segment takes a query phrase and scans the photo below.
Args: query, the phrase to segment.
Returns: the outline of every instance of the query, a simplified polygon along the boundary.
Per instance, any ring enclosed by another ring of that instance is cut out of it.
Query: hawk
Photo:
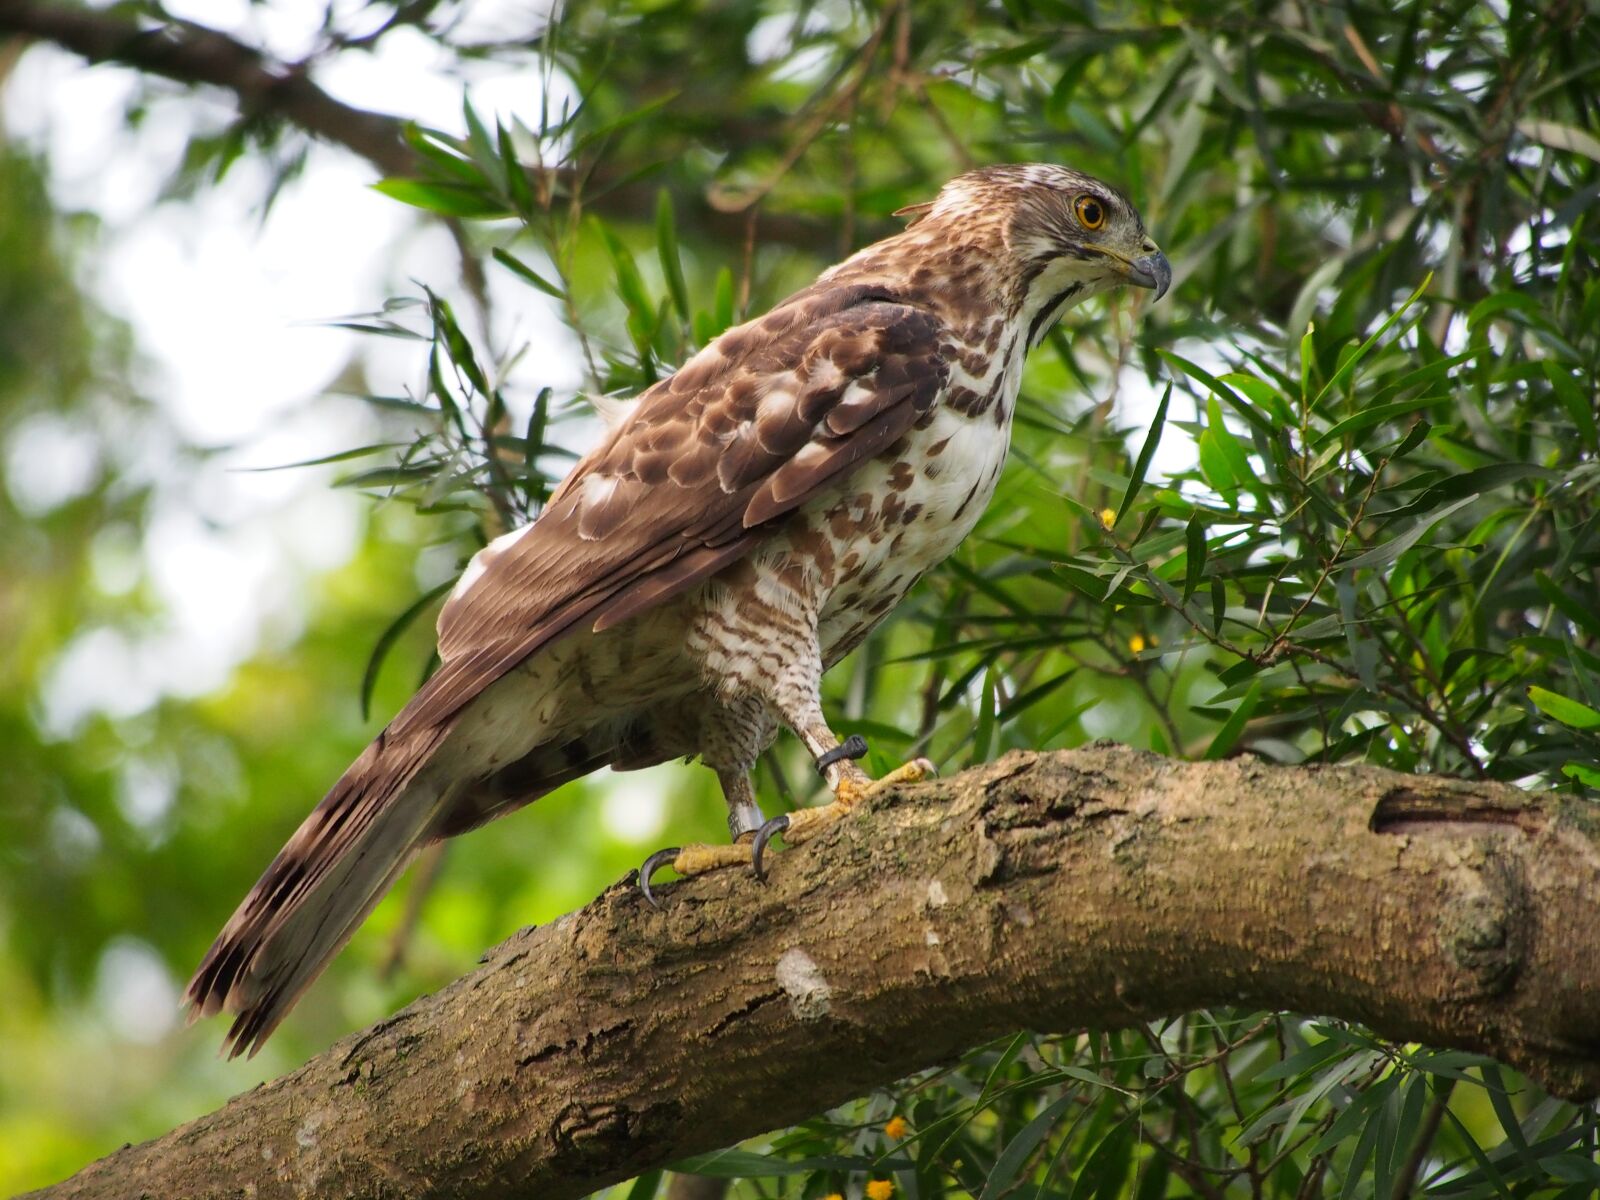
[[[856,764],[866,744],[834,736],[819,701],[821,675],[863,640],[923,574],[955,550],[989,501],[1005,459],[1024,360],[1068,307],[1120,283],[1166,292],[1172,270],[1128,200],[1113,187],[1062,166],[1035,164],[982,168],[954,178],[932,201],[901,210],[908,228],[855,254],[764,315],[727,331],[644,394],[564,480],[535,522],[494,540],[473,558],[438,617],[439,669],[341,777],[276,856],[207,952],[185,993],[192,1017],[235,1013],[225,1044],[231,1055],[256,1051],[422,847],[502,816],[599,767],[630,769],[695,756],[717,773],[727,801],[732,844],[674,847],[648,859],[640,883],[667,860],[682,875],[760,861],[769,837],[803,843],[877,788],[931,771],[920,759],[874,783]],[[833,802],[763,822],[749,776],[757,757],[785,726],[802,740],[832,791]]]

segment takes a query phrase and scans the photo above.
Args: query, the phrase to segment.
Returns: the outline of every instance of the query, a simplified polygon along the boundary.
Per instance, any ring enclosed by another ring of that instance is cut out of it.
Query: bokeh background
[[[1595,528],[1600,19],[1586,3],[1158,4],[647,0],[568,5],[205,0],[89,8],[32,0],[0,11],[0,284],[0,1195],[49,1182],[121,1144],[162,1133],[462,973],[500,937],[579,906],[662,843],[723,836],[722,806],[709,772],[679,765],[583,781],[419,864],[256,1060],[220,1062],[217,1023],[184,1028],[177,995],[211,937],[289,831],[429,670],[436,597],[481,542],[526,515],[601,427],[588,396],[631,394],[742,314],[760,312],[972,164],[1037,159],[1065,162],[1124,186],[1177,267],[1169,300],[1122,294],[1076,311],[1029,365],[1013,463],[978,533],[829,684],[829,704],[887,762],[925,751],[946,767],[1105,736],[1174,755],[1373,762],[1591,792],[1600,782],[1600,537]],[[998,1195],[1024,1177],[1048,1194],[1284,1194],[1560,1194],[1593,1185],[1594,1117],[1476,1061],[1387,1046],[1332,1024],[1203,1013],[1126,1040],[1030,1040],[978,1052],[963,1071],[882,1094],[773,1145],[777,1155],[836,1154],[834,1167],[743,1185],[753,1195],[860,1193],[893,1112],[962,1129],[894,1176],[907,1193]],[[345,107],[390,115],[380,154],[352,133],[312,139],[278,100],[158,76],[135,45],[90,66],[60,14],[174,43],[221,33]],[[804,757],[784,743],[761,766],[768,809],[809,799]],[[727,1159],[723,1175],[760,1176],[750,1160]]]

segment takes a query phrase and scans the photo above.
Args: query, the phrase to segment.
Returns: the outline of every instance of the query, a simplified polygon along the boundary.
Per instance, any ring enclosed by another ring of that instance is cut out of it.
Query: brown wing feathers
[[[889,301],[865,288],[823,289],[814,299],[815,319],[805,320],[806,295],[729,334],[642,397],[631,416],[563,482],[535,526],[492,561],[485,573],[440,618],[440,645],[445,664],[432,695],[400,715],[403,725],[444,720],[515,664],[583,621],[602,629],[665,601],[747,553],[770,525],[892,443],[933,406],[947,379],[938,321],[923,310]]]
[[[447,605],[439,620],[442,667],[314,809],[246,898],[205,957],[186,993],[198,1016],[224,1009],[239,1014],[229,1034],[232,1052],[255,1051],[423,844],[477,820],[450,821],[449,803],[471,780],[443,781],[430,777],[427,766],[463,707],[529,655],[581,626],[603,629],[660,604],[746,555],[781,518],[893,443],[933,407],[947,380],[939,323],[931,315],[869,288],[818,285],[760,319],[730,332],[641,398],[628,418],[563,481],[538,522],[491,558],[481,576]],[[528,795],[540,793],[541,780],[527,780]]]

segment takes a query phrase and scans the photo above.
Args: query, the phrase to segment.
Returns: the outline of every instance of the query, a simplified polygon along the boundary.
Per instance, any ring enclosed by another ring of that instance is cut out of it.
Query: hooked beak
[[[1172,271],[1169,261],[1160,250],[1127,261],[1127,280],[1137,286],[1155,289],[1154,300],[1159,301],[1169,289],[1172,279]]]

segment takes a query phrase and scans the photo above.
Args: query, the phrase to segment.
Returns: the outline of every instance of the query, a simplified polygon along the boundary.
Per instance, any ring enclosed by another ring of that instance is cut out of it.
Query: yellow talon
[[[866,790],[865,795],[870,796],[888,788],[904,783],[915,783],[935,775],[935,769],[931,761],[925,758],[918,758],[902,765],[872,783]]]
[[[855,805],[885,789],[901,784],[920,781],[936,773],[929,760],[920,758],[902,765],[875,782],[852,766],[834,787],[834,803],[797,810],[767,822],[758,830],[748,831],[732,844],[720,845],[697,844],[660,850],[646,859],[639,872],[639,887],[651,906],[658,905],[650,882],[655,871],[669,864],[679,876],[690,877],[725,867],[751,863],[758,878],[763,877],[762,856],[768,841],[780,832],[788,844],[797,845],[808,840],[851,811]]]
[[[918,758],[902,765],[877,780],[847,776],[842,778],[834,790],[835,802],[847,809],[865,799],[891,787],[906,783],[915,783],[936,774],[933,764],[927,758]]]
[[[689,877],[727,866],[747,864],[750,858],[750,848],[742,842],[718,845],[694,844],[683,847],[672,861],[673,870],[680,876]]]

